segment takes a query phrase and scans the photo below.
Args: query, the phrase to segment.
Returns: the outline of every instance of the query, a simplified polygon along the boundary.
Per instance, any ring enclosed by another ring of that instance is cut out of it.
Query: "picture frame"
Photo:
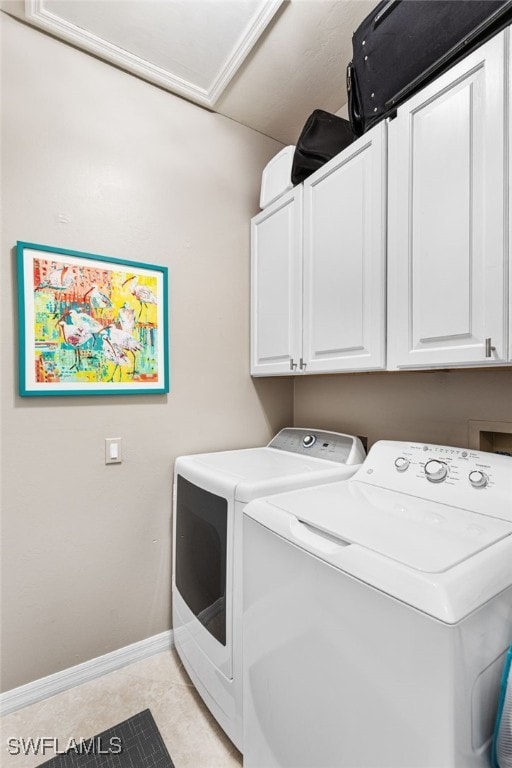
[[[21,396],[45,396],[163,394],[169,391],[168,267],[21,241],[17,241],[19,335],[19,391]]]

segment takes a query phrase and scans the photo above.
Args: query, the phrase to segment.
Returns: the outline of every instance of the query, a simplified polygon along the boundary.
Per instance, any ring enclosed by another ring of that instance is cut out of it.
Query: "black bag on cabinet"
[[[375,124],[392,113],[399,104],[512,21],[512,0],[383,0],[364,20],[353,35],[353,57],[347,68],[347,86],[349,117],[353,132],[359,137]]]
[[[291,180],[294,185],[299,184],[315,171],[350,144],[356,137],[353,132],[349,121],[317,108],[308,118],[297,141],[292,164]]]

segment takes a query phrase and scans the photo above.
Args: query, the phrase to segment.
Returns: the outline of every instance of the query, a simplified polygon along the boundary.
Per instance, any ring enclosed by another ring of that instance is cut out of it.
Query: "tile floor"
[[[242,757],[214,720],[192,685],[175,651],[166,651],[126,667],[3,717],[0,724],[1,732],[0,768],[34,768],[53,756],[48,751],[45,756],[16,756],[8,754],[8,739],[15,738],[58,737],[59,744],[66,744],[70,738],[89,738],[145,709],[150,709],[168,749],[176,768],[241,768]]]

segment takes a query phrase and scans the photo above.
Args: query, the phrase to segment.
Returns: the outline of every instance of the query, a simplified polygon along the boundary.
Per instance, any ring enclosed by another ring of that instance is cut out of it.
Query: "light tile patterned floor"
[[[9,755],[8,750],[9,739],[49,737],[58,739],[59,748],[71,739],[89,738],[147,708],[151,711],[176,768],[241,768],[242,757],[217,724],[192,685],[176,653],[171,651],[161,653],[3,717],[1,721],[1,741],[0,768],[34,768],[52,757],[51,752],[37,756]]]

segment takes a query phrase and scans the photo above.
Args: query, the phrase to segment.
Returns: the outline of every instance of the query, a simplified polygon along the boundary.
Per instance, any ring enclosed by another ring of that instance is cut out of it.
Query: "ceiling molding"
[[[217,102],[229,83],[236,73],[274,16],[284,0],[268,0],[254,19],[250,27],[238,42],[238,44],[224,64],[223,68],[215,80],[209,92],[212,107]]]
[[[211,87],[203,88],[156,65],[56,15],[44,7],[44,0],[25,0],[25,17],[28,22],[68,42],[159,86],[208,108],[212,109],[275,14],[284,0],[266,0],[245,31],[212,79]]]

